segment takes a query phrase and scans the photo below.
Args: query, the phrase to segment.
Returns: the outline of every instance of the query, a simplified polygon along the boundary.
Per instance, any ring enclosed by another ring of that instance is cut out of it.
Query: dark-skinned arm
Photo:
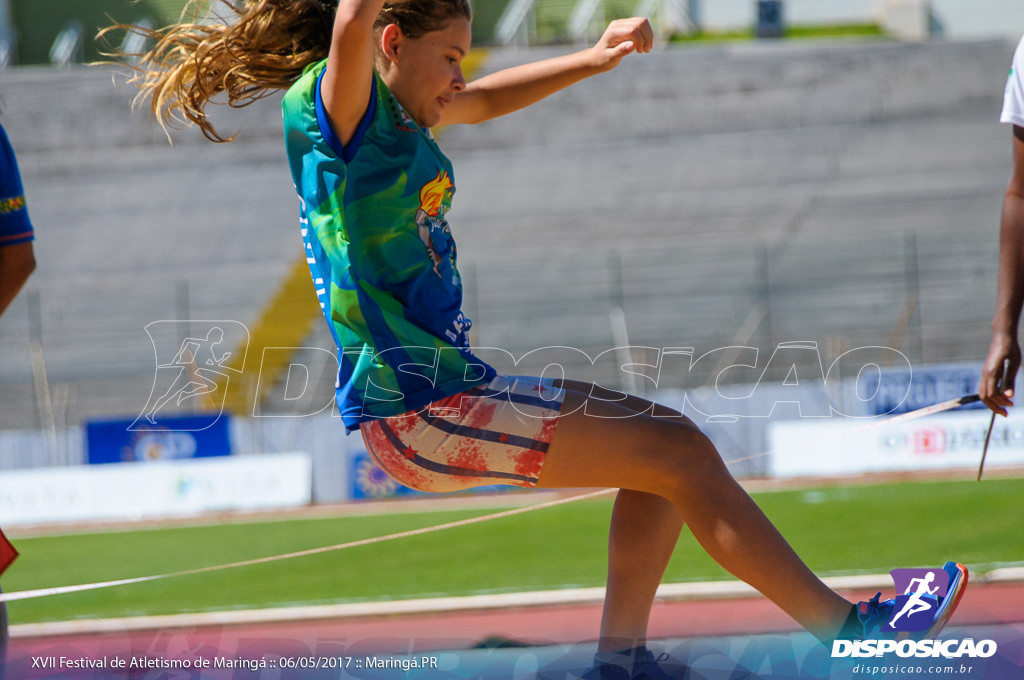
[[[33,247],[31,242],[0,247],[0,316],[4,312],[16,296],[36,267]]]
[[[1002,206],[999,253],[999,267],[996,309],[992,324],[993,333],[988,353],[983,365],[979,385],[979,396],[991,410],[1006,416],[1006,408],[1012,406],[1014,380],[1021,363],[1021,351],[1018,338],[1019,324],[1024,298],[1024,127],[1013,126],[1013,168]],[[1010,359],[1003,390],[998,389],[1005,359]]]

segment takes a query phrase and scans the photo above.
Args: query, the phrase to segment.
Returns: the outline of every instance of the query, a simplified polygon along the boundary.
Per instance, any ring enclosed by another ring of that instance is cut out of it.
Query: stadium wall
[[[661,390],[647,396],[689,415],[711,438],[738,478],[775,478],[853,476],[867,473],[921,471],[969,467],[977,461],[987,423],[987,411],[979,405],[920,421],[892,422],[887,418],[962,396],[972,390],[980,366],[971,363],[879,371],[864,370],[838,381],[833,369],[819,376],[798,375],[794,360],[793,371],[782,380],[768,378],[754,383],[703,387],[691,390]],[[144,456],[125,456],[139,462],[91,465],[85,426],[59,431],[0,431],[0,466],[10,484],[6,489],[0,484],[0,525],[39,516],[39,509],[25,508],[48,496],[58,500],[77,470],[90,475],[97,469],[117,470],[117,478],[151,469],[169,500],[162,506],[170,514],[212,509],[210,503],[225,502],[223,509],[254,509],[260,500],[246,495],[266,496],[257,485],[232,485],[230,479],[245,479],[245,467],[272,462],[276,457],[299,451],[308,461],[308,502],[320,504],[411,495],[418,493],[395,484],[373,466],[358,434],[347,436],[338,415],[330,409],[312,416],[228,417],[232,456],[172,460],[177,454],[153,448]],[[995,433],[990,460],[991,467],[1024,465],[1024,412],[1015,412]],[[119,511],[126,520],[140,513],[139,505],[127,494],[119,506],[81,501],[85,519],[112,519]],[[217,491],[196,500],[196,465],[227,465],[219,481],[206,484]],[[31,486],[20,486],[20,475],[33,482]],[[148,515],[158,514],[159,508],[145,506]],[[178,482],[166,482],[176,469]],[[87,488],[104,488],[102,480]]]

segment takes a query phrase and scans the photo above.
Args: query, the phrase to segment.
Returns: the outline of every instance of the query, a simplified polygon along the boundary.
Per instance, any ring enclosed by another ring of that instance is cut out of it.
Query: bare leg
[[[628,490],[621,490],[617,497],[613,512],[609,538],[609,563],[606,595],[602,620],[599,652],[612,652],[635,647],[646,643],[647,625],[657,588],[663,577],[683,525],[682,517],[670,502],[656,495]]]
[[[538,485],[547,488],[586,487],[615,487],[656,495],[670,501],[707,553],[733,575],[753,586],[821,640],[834,637],[850,613],[851,604],[823,584],[804,564],[763,513],[730,474],[710,441],[687,419],[639,415],[625,405],[589,400],[586,392],[567,390],[561,419]],[[646,617],[654,594],[649,583],[655,570],[652,566],[638,578],[647,582],[643,589],[623,581],[610,588],[616,603],[605,610],[621,618],[602,627],[615,637],[641,639],[646,633]],[[665,567],[664,544],[653,543],[634,554],[660,564],[659,581]],[[622,589],[650,592],[650,597],[634,600],[632,605],[613,594]],[[619,566],[609,570],[610,578],[619,573]],[[643,630],[635,623],[643,617]],[[611,549],[619,550],[617,537]]]
[[[649,617],[658,586],[661,582],[683,526],[683,518],[672,503],[657,495],[627,489],[619,491],[613,510],[609,535],[607,585],[599,644],[599,652],[614,652],[645,644]],[[611,401],[617,401],[628,410],[639,413],[657,412],[659,416],[683,418],[678,412],[636,397],[606,390],[583,382],[561,381],[560,386]]]

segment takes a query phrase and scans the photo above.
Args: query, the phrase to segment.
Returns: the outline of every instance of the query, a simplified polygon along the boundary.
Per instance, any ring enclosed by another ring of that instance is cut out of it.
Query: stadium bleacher
[[[622,306],[629,343],[652,347],[693,346],[700,352],[731,344],[755,344],[768,353],[779,341],[812,340],[831,352],[893,342],[915,362],[979,360],[985,354],[994,299],[996,238],[1001,197],[1009,171],[1009,132],[996,121],[1013,45],[1005,41],[899,43],[850,41],[673,47],[625,61],[617,71],[580,84],[533,108],[481,126],[445,129],[441,143],[455,162],[458,190],[452,217],[467,285],[467,311],[476,323],[476,343],[522,355],[540,346],[569,346],[595,357],[622,338],[613,309]],[[19,155],[38,241],[39,270],[0,322],[0,430],[41,427],[40,358],[57,424],[75,425],[88,418],[139,415],[153,385],[154,355],[144,326],[162,319],[228,319],[253,327],[301,252],[294,196],[282,148],[276,97],[240,111],[218,111],[225,132],[241,131],[234,144],[212,145],[194,131],[174,133],[174,146],[130,104],[132,89],[114,83],[110,67],[0,70],[3,122]],[[491,50],[486,71],[565,50]],[[574,376],[605,381],[617,378],[578,359],[566,366]],[[322,322],[303,344],[331,348]],[[329,394],[332,380],[321,380],[317,389]],[[527,359],[518,370],[542,370]]]
[[[812,340],[845,348],[889,342],[908,295],[916,294],[919,326],[907,332],[904,350],[915,362],[978,360],[985,351],[993,298],[996,237],[1001,196],[1008,174],[1008,131],[996,122],[1012,44],[996,42],[904,44],[851,42],[825,44],[749,45],[668,50],[625,62],[616,73],[584,82],[556,98],[501,121],[449,131],[444,141],[459,170],[459,195],[453,215],[463,253],[502,252],[477,265],[481,271],[513,266],[511,254],[563,270],[562,282],[602,279],[610,286],[608,252],[622,254],[621,292],[633,344],[714,347],[734,341],[738,328],[758,302],[767,302],[767,314],[754,339],[767,349],[785,340]],[[605,292],[590,284],[591,304],[539,278],[531,265],[515,287],[535,303],[527,312],[498,307],[495,289],[509,290],[504,277],[480,275],[482,345],[492,333],[506,342],[522,335],[522,319],[530,319],[528,347],[539,336],[611,343],[607,311],[597,304]],[[489,67],[498,68],[515,54],[492,57]],[[585,314],[591,333],[577,333]],[[916,281],[908,277],[908,263],[916,263]]]

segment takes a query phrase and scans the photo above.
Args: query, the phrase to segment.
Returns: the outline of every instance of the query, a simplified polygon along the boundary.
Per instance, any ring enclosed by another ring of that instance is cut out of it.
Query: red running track
[[[246,650],[284,654],[418,653],[470,648],[486,639],[514,640],[530,646],[565,645],[595,641],[601,613],[600,604],[586,605],[536,606],[478,611],[234,625],[70,635],[55,637],[14,637],[9,652],[10,660],[57,654],[96,656],[119,654],[152,654],[171,655],[202,651],[244,655]],[[663,639],[792,632],[799,629],[795,622],[763,597],[660,602],[655,605],[649,631],[651,639]],[[1024,623],[1024,583],[972,583],[949,625],[953,628],[978,625]],[[874,592],[844,592],[852,600],[868,599]]]

